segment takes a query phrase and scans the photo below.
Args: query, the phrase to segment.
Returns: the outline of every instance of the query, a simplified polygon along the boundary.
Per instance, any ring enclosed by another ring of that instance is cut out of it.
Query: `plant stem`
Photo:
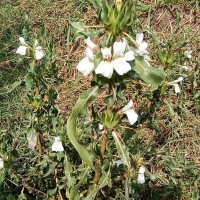
[[[101,151],[101,156],[103,156],[105,152],[108,140],[108,134],[106,130],[103,135],[101,144],[101,148],[100,153]]]
[[[38,150],[40,155],[42,155],[42,146],[41,137],[41,133],[38,133]]]
[[[126,36],[134,43],[137,48],[138,46],[138,45],[134,39],[127,33],[125,32],[121,32]]]

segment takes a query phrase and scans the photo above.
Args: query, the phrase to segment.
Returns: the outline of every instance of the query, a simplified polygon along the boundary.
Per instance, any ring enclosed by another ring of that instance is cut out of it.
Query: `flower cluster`
[[[132,69],[131,68],[130,64],[126,61],[130,61],[134,60],[134,53],[133,51],[129,51],[125,53],[126,47],[126,46],[125,42],[115,42],[112,47],[106,48],[108,47],[102,48],[101,49],[101,53],[103,57],[103,59],[96,68],[95,71],[96,74],[99,74],[107,78],[111,78],[114,70],[120,75],[124,75],[125,74]],[[85,40],[87,47],[85,51],[85,56],[79,63],[77,67],[78,70],[85,76],[87,76],[94,68],[94,61],[95,55],[98,51],[98,46],[96,45],[88,38],[89,39]]]
[[[147,52],[148,43],[143,41],[144,37],[143,33],[141,33],[136,35],[136,42],[138,47],[139,48],[134,51],[132,50],[126,51],[127,47],[126,43],[123,39],[123,41],[115,41],[113,45],[113,46],[102,48],[99,51],[99,47],[95,44],[89,38],[85,40],[87,47],[85,51],[85,56],[79,63],[77,67],[78,71],[79,71],[85,76],[89,75],[91,71],[93,71],[95,66],[94,65],[95,56],[99,53],[103,54],[102,55],[102,59],[100,63],[98,65],[95,70],[95,73],[103,76],[109,79],[112,77],[114,70],[118,73],[117,74],[122,76],[131,70],[131,66],[128,61],[133,61],[135,58],[135,53],[138,55],[143,56],[145,61],[149,64],[150,59],[148,51]]]
[[[17,50],[16,53],[20,55],[24,55],[22,56],[26,55],[27,49],[33,49],[36,60],[39,60],[43,58],[44,56],[44,52],[41,46],[37,46],[33,48],[26,43],[24,38],[23,37],[19,37],[20,45]]]

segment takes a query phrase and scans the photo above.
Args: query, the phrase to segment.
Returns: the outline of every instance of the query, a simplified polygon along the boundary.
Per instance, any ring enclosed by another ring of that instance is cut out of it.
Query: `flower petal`
[[[94,63],[90,61],[88,57],[86,57],[82,59],[77,66],[78,71],[80,72],[85,76],[86,76],[92,71],[94,67]]]
[[[0,168],[1,170],[4,166],[4,162],[2,158],[0,158]]]
[[[145,182],[145,178],[144,174],[138,174],[137,182],[141,184],[144,184]]]
[[[112,77],[113,71],[113,67],[111,63],[106,61],[101,61],[101,62],[97,67],[95,71],[96,74],[100,74],[105,77],[110,78]]]
[[[131,70],[131,67],[129,63],[124,60],[126,59],[122,58],[118,58],[112,61],[112,63],[113,67],[119,75],[123,75],[127,73],[127,72]]]
[[[147,49],[148,45],[148,43],[146,42],[142,42],[139,46],[139,51],[141,52],[148,53],[146,49]]]
[[[64,148],[61,141],[61,139],[58,135],[58,137],[55,137],[55,140],[52,146],[52,151],[60,152],[65,150],[64,149]]]
[[[104,59],[110,59],[112,56],[111,51],[111,47],[107,48],[106,46],[105,48],[101,48],[101,51]]]
[[[129,52],[125,53],[124,58],[126,61],[131,61],[135,59],[134,52],[132,51],[127,51]]]
[[[92,61],[94,61],[94,55],[91,49],[90,48],[86,48],[85,53],[86,56]]]
[[[19,37],[20,42],[22,45],[23,46],[28,46],[28,44],[26,43],[24,38],[23,37]]]
[[[104,129],[104,125],[103,124],[99,124],[98,127],[100,131]]]
[[[27,50],[26,46],[21,46],[17,49],[16,53],[21,55],[25,55],[26,53],[26,48]]]
[[[43,58],[44,56],[44,51],[43,51],[41,46],[37,46],[35,49],[35,56],[37,60],[39,60]]]
[[[125,111],[125,113],[127,116],[130,124],[132,125],[137,121],[138,117],[137,113],[132,109]]]
[[[88,47],[94,52],[98,51],[99,47],[98,49],[98,45],[94,44],[91,40],[89,36],[88,38],[84,40]]]
[[[123,107],[122,112],[124,112],[132,108],[133,108],[133,101],[131,99],[127,105]]]
[[[173,83],[178,83],[184,80],[184,78],[183,77],[179,77],[178,79],[173,81]]]
[[[176,94],[181,92],[180,86],[178,84],[174,84],[175,90],[175,92]]]
[[[118,55],[123,56],[124,53],[126,48],[126,43],[124,42],[114,42],[113,46],[114,56],[114,57]]]
[[[139,169],[139,172],[137,173],[144,174],[145,173],[145,169],[142,165]]]
[[[136,36],[136,42],[139,46],[141,44],[144,38],[144,34],[142,33],[138,33]]]

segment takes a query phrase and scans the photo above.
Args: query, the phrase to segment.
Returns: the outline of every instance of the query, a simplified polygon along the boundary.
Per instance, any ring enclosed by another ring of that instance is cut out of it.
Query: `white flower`
[[[180,86],[177,84],[185,79],[183,77],[179,77],[178,79],[173,81],[171,84],[174,86],[175,92],[177,94],[181,92]]]
[[[0,168],[1,170],[4,166],[4,162],[2,158],[0,158]]]
[[[180,86],[178,84],[174,84],[174,89],[176,94],[180,93],[181,91]]]
[[[192,52],[190,49],[189,51],[185,51],[184,53],[185,57],[189,58],[190,60],[192,58],[192,54],[191,56]]]
[[[115,42],[113,45],[113,55],[112,52],[111,47],[107,48],[107,47],[101,49],[101,52],[103,56],[103,59],[97,67],[95,71],[96,74],[100,74],[105,77],[107,78],[111,78],[114,70],[120,75],[124,75],[125,74],[132,69],[131,68],[130,64],[126,61],[130,61],[134,60],[134,53],[133,51],[129,51],[125,53],[126,47],[126,46],[125,42]]]
[[[126,114],[128,118],[130,124],[133,125],[137,120],[138,116],[136,112],[134,110],[133,106],[133,102],[131,99],[128,104],[122,109],[122,112]]]
[[[63,145],[62,144],[61,139],[58,135],[56,138],[55,136],[55,140],[52,146],[52,151],[54,151],[59,152],[64,151]]]
[[[93,43],[90,39],[91,38],[89,38],[85,40],[85,42],[87,45],[88,46],[85,51],[85,57],[81,60],[77,66],[78,71],[82,73],[85,77],[86,76],[93,70],[94,66],[94,55],[93,51],[97,51],[95,50],[98,49],[98,46]]]
[[[139,169],[137,181],[139,182],[137,183],[144,184],[145,183],[145,179],[144,172],[145,174],[145,169],[142,165]]]
[[[26,40],[22,37],[19,37],[20,42],[21,44],[18,48],[16,52],[17,54],[24,55],[26,54],[26,52],[28,45],[25,41]]]
[[[98,45],[95,44],[91,41],[90,37],[84,40],[88,48],[89,47],[92,51],[92,52],[96,52],[97,53],[99,49]]]
[[[148,54],[147,47],[148,49],[148,43],[144,41],[143,42],[144,36],[144,34],[142,33],[138,33],[136,36],[136,43],[138,44],[138,48],[137,53],[141,55]]]
[[[144,34],[142,33],[138,33],[136,36],[136,42],[138,46],[138,49],[136,51],[141,57],[142,55],[145,61],[146,61],[148,65],[150,65],[149,61],[151,60],[149,56],[149,52],[147,51],[148,45],[148,43],[142,40],[144,40]]]
[[[34,51],[35,49],[35,56],[37,60],[39,60],[43,58],[44,56],[44,52],[41,46],[36,46],[38,47],[35,47]]]
[[[98,127],[100,131],[104,129],[104,125],[103,124],[99,124]]]
[[[144,174],[138,174],[138,178],[137,179],[138,183],[143,184],[145,183],[145,178]]]

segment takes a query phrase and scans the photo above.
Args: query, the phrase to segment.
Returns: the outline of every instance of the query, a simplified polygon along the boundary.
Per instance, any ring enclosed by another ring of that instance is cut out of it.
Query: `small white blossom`
[[[151,60],[149,54],[148,50],[147,52],[148,44],[148,43],[144,41],[144,34],[142,33],[138,33],[136,36],[136,42],[138,46],[138,49],[136,51],[141,57],[142,55],[145,61],[146,61],[148,65],[150,65],[149,61]]]
[[[37,60],[39,60],[43,58],[44,56],[44,52],[41,46],[37,46],[36,48],[35,46],[35,56]]]
[[[133,105],[133,101],[131,99],[128,104],[122,109],[122,112],[126,114],[128,118],[130,124],[132,125],[136,122],[138,118],[138,114],[134,111]]]
[[[60,152],[65,150],[64,149],[64,148],[62,144],[61,139],[58,135],[56,138],[55,136],[55,140],[52,146],[52,151]]]
[[[145,174],[145,169],[142,165],[139,169],[137,181],[139,182],[137,183],[144,184],[145,183],[145,179],[144,172]]]
[[[91,38],[89,38],[85,40],[85,42],[87,45],[87,47],[85,51],[85,57],[81,60],[77,66],[78,71],[82,73],[85,76],[89,75],[92,70],[93,70],[94,66],[94,55],[93,50],[96,50],[97,49],[97,45],[94,44],[90,39]]]
[[[137,54],[138,53],[141,55],[148,54],[147,47],[148,49],[148,43],[142,40],[144,40],[144,34],[142,33],[138,33],[136,36],[136,42],[138,46]]]
[[[176,94],[180,93],[181,91],[180,86],[178,84],[174,84],[174,89]]]
[[[113,45],[113,55],[111,51],[111,47],[107,48],[107,47],[101,49],[101,52],[103,56],[103,59],[97,67],[95,71],[96,74],[99,74],[107,78],[111,78],[114,70],[120,75],[124,75],[125,74],[132,69],[128,61],[131,61],[135,59],[133,51],[129,51],[125,53],[126,47],[126,43],[124,42],[115,42]]]
[[[104,125],[103,124],[99,124],[98,127],[101,132],[104,128]]]
[[[177,84],[185,79],[183,77],[179,77],[178,79],[173,81],[171,84],[174,86],[175,92],[177,94],[181,92],[180,86]]]
[[[18,48],[16,52],[18,54],[22,55],[26,55],[26,52],[28,45],[25,41],[26,40],[22,37],[19,37],[19,40],[21,44]]]
[[[145,178],[144,174],[138,174],[138,178],[137,179],[138,183],[143,184],[145,183]]]
[[[189,51],[185,51],[184,53],[185,57],[189,58],[190,60],[192,58],[192,54],[191,56],[192,52],[190,49]]]
[[[99,48],[98,45],[94,44],[91,40],[90,37],[84,40],[88,48],[89,47],[92,51],[93,52],[98,52]]]
[[[2,158],[0,158],[0,168],[1,170],[4,166],[4,162]]]

